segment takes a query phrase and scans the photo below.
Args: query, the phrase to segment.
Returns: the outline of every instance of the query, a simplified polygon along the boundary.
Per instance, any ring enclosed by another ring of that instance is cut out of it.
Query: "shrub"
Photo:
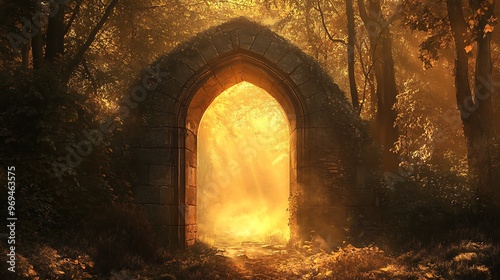
[[[113,270],[130,269],[138,269],[143,267],[145,263],[153,262],[159,260],[160,255],[159,252],[160,246],[149,224],[144,216],[131,204],[117,204],[104,209],[91,220],[86,225],[84,240],[91,249],[91,256],[93,257],[97,271],[106,274]]]

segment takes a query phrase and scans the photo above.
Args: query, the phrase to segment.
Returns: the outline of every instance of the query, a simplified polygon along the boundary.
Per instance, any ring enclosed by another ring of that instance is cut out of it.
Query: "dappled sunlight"
[[[275,99],[265,91],[247,82],[243,82],[230,88],[217,97],[206,111],[200,125],[198,136],[198,239],[217,246],[227,246],[247,242],[285,243],[289,237],[288,219],[289,173],[289,132],[288,123],[280,106]]]

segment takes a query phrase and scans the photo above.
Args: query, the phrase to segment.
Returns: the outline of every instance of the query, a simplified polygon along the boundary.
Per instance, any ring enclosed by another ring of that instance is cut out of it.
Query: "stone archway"
[[[332,242],[342,240],[349,216],[378,216],[374,190],[365,184],[363,165],[357,160],[362,143],[359,136],[361,128],[358,118],[352,114],[349,104],[338,87],[313,59],[269,29],[245,19],[237,19],[220,26],[207,30],[181,45],[154,63],[155,72],[161,73],[161,81],[140,105],[138,118],[135,166],[137,177],[134,188],[136,202],[142,206],[158,236],[166,245],[183,246],[193,244],[196,239],[196,199],[197,131],[202,115],[215,97],[226,89],[242,81],[246,81],[264,89],[280,103],[287,116],[290,126],[290,230],[292,239],[308,238],[312,230]]]

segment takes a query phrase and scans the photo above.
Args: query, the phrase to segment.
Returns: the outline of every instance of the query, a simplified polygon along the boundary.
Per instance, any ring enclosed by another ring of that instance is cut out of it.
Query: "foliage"
[[[149,265],[140,269],[114,271],[106,275],[96,273],[93,269],[94,264],[91,258],[83,252],[66,247],[61,249],[49,246],[37,246],[28,254],[23,253],[20,263],[20,273],[25,275],[16,279],[34,279],[38,277],[54,279],[67,279],[73,277],[77,279],[156,279],[430,279],[497,279],[500,272],[500,247],[497,243],[489,241],[477,234],[460,235],[466,239],[451,242],[439,243],[432,246],[415,246],[411,249],[400,253],[391,253],[383,250],[376,246],[355,247],[348,244],[329,253],[317,250],[313,253],[305,253],[301,251],[292,251],[249,259],[242,257],[232,259],[220,255],[216,250],[199,243],[185,250],[166,253],[161,264]],[[9,277],[1,274],[6,270],[1,270],[0,276]]]
[[[81,241],[89,248],[89,253],[95,263],[95,269],[100,273],[107,274],[113,270],[118,271],[124,269],[140,269],[147,263],[151,263],[159,259],[159,245],[151,228],[144,215],[137,211],[136,206],[132,204],[115,204],[100,210],[100,215],[89,220],[86,225],[87,230],[82,232]]]
[[[420,53],[419,57],[423,62],[425,68],[430,68],[439,57],[438,51],[445,48],[449,48],[452,41],[446,9],[446,1],[427,1],[405,0],[402,5],[403,9],[402,18],[403,16],[403,24],[410,29],[425,32],[427,35],[424,41],[420,45]]]
[[[476,189],[472,188],[467,175],[459,172],[428,165],[414,166],[413,172],[402,181],[396,184],[393,189],[387,190],[384,195],[384,216],[387,223],[384,230],[384,234],[377,239],[382,243],[386,243],[393,248],[403,247],[414,242],[425,244],[448,239],[450,232],[475,228],[482,232],[492,234],[496,231],[491,223],[496,215],[488,206],[482,204]]]
[[[102,206],[130,200],[130,177],[127,164],[130,150],[126,132],[120,127],[105,137],[78,166],[67,168],[61,182],[55,175],[53,163],[65,159],[85,137],[84,132],[96,129],[106,119],[116,120],[113,113],[141,68],[198,32],[236,17],[245,16],[266,25],[298,46],[321,63],[343,90],[348,88],[344,46],[329,40],[325,27],[340,41],[346,37],[343,1],[245,0],[209,1],[193,0],[171,1],[121,1],[67,83],[61,77],[64,63],[70,60],[107,7],[100,1],[70,1],[67,7],[67,18],[74,12],[76,17],[65,36],[65,53],[51,64],[35,70],[20,53],[13,50],[5,36],[8,32],[20,32],[23,17],[31,18],[36,8],[35,1],[20,1],[2,1],[0,13],[0,130],[0,162],[2,166],[15,165],[18,171],[18,204],[26,235],[22,241],[28,243],[30,237],[49,234],[57,228],[82,230],[98,269],[106,272],[113,269],[138,268],[155,259],[154,243],[149,230],[138,232],[137,227],[148,227],[135,212],[125,207],[109,208],[101,215]],[[489,219],[482,219],[489,210],[481,208],[475,192],[469,188],[465,165],[465,148],[460,125],[456,126],[459,114],[454,108],[450,46],[451,38],[444,0],[429,1],[404,0],[400,17],[390,26],[395,39],[393,50],[400,94],[395,109],[399,112],[398,125],[403,129],[395,149],[401,156],[405,179],[392,190],[386,190],[384,200],[390,224],[396,226],[381,237],[381,243],[392,240],[401,245],[411,239],[422,241],[448,235],[447,231],[462,227],[478,227],[481,232]],[[472,241],[427,252],[412,252],[408,258],[394,260],[376,248],[344,248],[341,254],[328,261],[330,268],[322,271],[322,277],[337,267],[363,268],[365,274],[347,274],[349,269],[337,272],[345,277],[399,276],[394,270],[406,265],[408,279],[428,274],[456,278],[498,276],[498,245],[476,244]],[[179,253],[158,270],[165,275],[170,271],[179,277],[237,278],[241,276],[232,263],[207,247],[201,246]],[[375,109],[373,70],[367,37],[356,10],[357,35],[356,56],[358,86],[364,106],[361,115],[368,124],[374,119]],[[68,263],[48,246],[39,246],[24,259],[29,273],[29,262],[39,263],[33,267],[41,278],[54,278],[58,270],[78,269],[78,265]],[[474,40],[481,11],[466,9],[468,28],[467,50],[470,56],[475,48]],[[492,146],[494,168],[500,170],[500,144],[498,128]],[[341,127],[346,139],[360,136],[354,127]],[[393,13],[396,1],[382,1],[385,14]],[[499,59],[493,60],[494,80],[498,80]],[[306,258],[312,267],[315,257],[298,257],[298,267]],[[493,17],[484,30],[488,33],[494,30],[495,21]],[[493,37],[492,53],[498,52],[498,37]],[[326,25],[322,24],[318,3],[322,4]],[[0,197],[0,207],[4,210],[6,201],[3,191]],[[460,255],[474,252],[478,258],[467,260],[470,255]],[[5,170],[1,169],[0,181],[5,182]],[[89,264],[87,252],[78,252]],[[499,108],[497,95],[494,100],[495,108]],[[89,228],[81,229],[82,219]],[[260,273],[269,267],[258,266]],[[41,268],[50,263],[57,267]],[[421,61],[425,68],[433,68],[422,72]],[[320,278],[317,270],[311,274]],[[70,258],[81,261],[77,255]]]
[[[1,129],[1,161],[3,166],[15,166],[18,171],[17,180],[20,215],[28,221],[35,222],[34,226],[41,226],[41,229],[77,222],[79,218],[88,213],[97,205],[115,200],[118,193],[127,195],[128,182],[124,171],[116,168],[114,160],[126,156],[126,142],[117,143],[118,137],[112,140],[104,138],[101,145],[92,146],[90,155],[81,157],[81,163],[73,167],[68,165],[67,158],[85,138],[85,132],[99,127],[99,105],[89,96],[78,93],[61,85],[56,72],[50,67],[30,72],[20,70],[2,71],[2,97],[0,119],[4,125]],[[115,151],[108,147],[113,142]],[[62,215],[69,219],[61,219]],[[58,173],[62,174],[59,181]]]
[[[400,164],[403,168],[410,169],[415,165],[432,165],[449,166],[454,170],[465,175],[466,171],[465,152],[462,138],[463,134],[460,119],[448,97],[435,96],[434,89],[438,86],[436,82],[432,80],[425,82],[418,81],[414,78],[408,77],[400,86],[401,88],[396,105],[396,109],[400,112],[396,121],[400,131],[399,139],[395,146],[394,150],[400,155]],[[404,73],[410,76],[412,74]]]

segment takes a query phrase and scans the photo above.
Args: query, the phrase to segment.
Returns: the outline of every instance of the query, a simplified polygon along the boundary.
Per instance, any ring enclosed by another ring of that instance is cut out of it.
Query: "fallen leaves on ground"
[[[119,271],[112,271],[110,275],[101,275],[93,271],[93,263],[89,256],[75,250],[63,249],[57,250],[46,245],[37,245],[30,250],[30,254],[19,255],[19,268],[24,279],[44,279],[48,276],[52,279],[108,279],[117,280],[150,279],[154,280],[165,279],[274,279],[401,279],[495,279],[500,262],[500,245],[496,244],[468,241],[464,241],[458,244],[438,246],[430,250],[423,250],[410,251],[394,257],[374,245],[359,247],[348,245],[332,250],[326,250],[307,242],[293,248],[270,245],[260,245],[262,248],[247,248],[240,246],[240,254],[225,257],[222,250],[210,247],[204,244],[197,244],[185,250],[165,251],[162,263],[147,266],[138,271],[123,270]],[[244,252],[253,252],[248,255]]]

